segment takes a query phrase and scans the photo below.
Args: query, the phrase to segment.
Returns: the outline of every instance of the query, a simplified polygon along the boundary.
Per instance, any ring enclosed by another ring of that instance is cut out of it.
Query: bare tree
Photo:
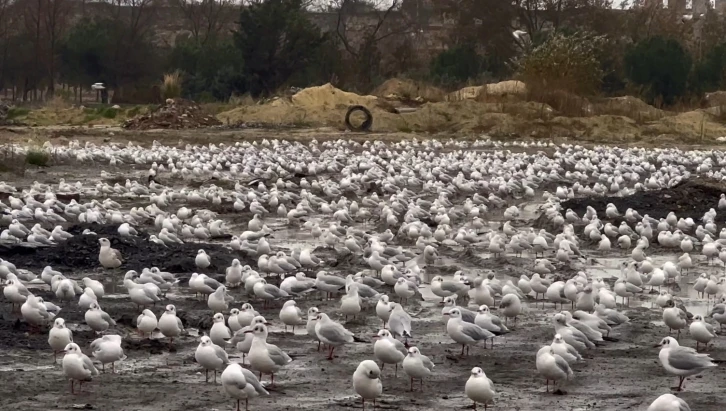
[[[59,44],[66,29],[70,14],[70,9],[68,0],[44,0],[45,5],[42,17],[42,24],[44,28],[44,33],[46,37],[47,51],[47,62],[46,62],[48,73],[48,92],[49,96],[53,96],[55,89],[55,83],[57,68],[57,62],[59,50]]]
[[[354,64],[358,82],[363,87],[370,87],[380,59],[380,43],[384,40],[395,36],[399,36],[409,33],[413,28],[413,24],[404,14],[400,12],[401,0],[335,0],[334,5],[337,15],[335,32],[350,60]]]
[[[212,39],[218,37],[225,27],[233,20],[236,13],[233,0],[172,0],[172,4],[176,5],[180,10],[188,23],[194,39],[201,44],[205,44]]]

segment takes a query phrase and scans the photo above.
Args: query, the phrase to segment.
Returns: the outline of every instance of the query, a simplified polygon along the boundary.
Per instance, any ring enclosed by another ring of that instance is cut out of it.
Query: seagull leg
[[[245,411],[248,411],[248,399],[245,399]]]
[[[70,382],[71,384],[71,394],[75,394],[74,391],[74,382],[71,378]]]
[[[462,345],[462,349],[461,356],[464,356],[465,345],[463,343]]]
[[[208,383],[208,369],[205,369],[205,382]]]
[[[271,382],[270,386],[271,388],[274,387],[274,373],[271,373]]]
[[[418,381],[420,381],[420,391],[423,392],[423,378],[422,378]]]
[[[395,366],[395,370],[394,377],[397,378],[397,364],[399,363],[396,363]]]
[[[365,398],[361,396],[362,402],[362,409],[365,410]]]
[[[236,411],[240,411],[240,401],[241,400],[237,399],[237,404]]]
[[[546,392],[549,392],[549,381],[547,378],[546,383]]]
[[[413,392],[413,377],[411,377],[410,380],[410,392]]]

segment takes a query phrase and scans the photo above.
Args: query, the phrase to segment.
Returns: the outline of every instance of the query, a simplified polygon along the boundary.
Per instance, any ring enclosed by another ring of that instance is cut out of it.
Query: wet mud
[[[571,209],[580,216],[584,214],[588,206],[592,207],[598,212],[598,216],[602,219],[607,220],[605,213],[607,204],[611,203],[616,206],[620,214],[624,214],[627,209],[631,208],[637,211],[642,215],[646,214],[657,219],[664,218],[672,211],[676,213],[679,218],[691,218],[695,221],[700,220],[706,212],[712,208],[717,209],[718,199],[722,193],[726,193],[726,185],[710,180],[690,180],[669,188],[638,192],[630,196],[620,197],[599,196],[575,198],[561,203],[563,210]],[[716,216],[716,222],[726,222],[726,216],[723,212]]]

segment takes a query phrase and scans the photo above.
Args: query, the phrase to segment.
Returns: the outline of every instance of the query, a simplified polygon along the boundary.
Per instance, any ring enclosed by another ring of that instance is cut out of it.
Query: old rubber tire
[[[370,131],[372,125],[373,119],[372,113],[365,107],[360,105],[349,106],[345,118],[345,123],[348,129],[352,131]],[[358,127],[353,126],[350,122],[350,117],[352,113],[357,111],[361,111],[365,114],[366,118]]]

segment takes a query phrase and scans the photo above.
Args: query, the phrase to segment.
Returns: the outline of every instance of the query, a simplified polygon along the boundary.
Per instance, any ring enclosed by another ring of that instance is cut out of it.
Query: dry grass
[[[161,88],[162,98],[167,99],[172,98],[172,99],[181,97],[182,91],[182,80],[180,72],[176,71],[172,73],[164,74],[162,83]]]

